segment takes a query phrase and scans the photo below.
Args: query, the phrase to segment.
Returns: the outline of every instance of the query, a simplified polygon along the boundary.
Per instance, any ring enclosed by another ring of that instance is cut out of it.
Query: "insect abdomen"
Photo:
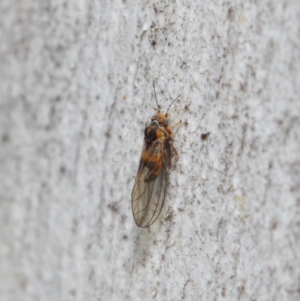
[[[148,171],[147,175],[144,180],[147,183],[153,181],[157,178],[161,171],[162,167],[162,155],[157,146],[155,144],[152,148],[146,151],[142,155],[142,160]]]

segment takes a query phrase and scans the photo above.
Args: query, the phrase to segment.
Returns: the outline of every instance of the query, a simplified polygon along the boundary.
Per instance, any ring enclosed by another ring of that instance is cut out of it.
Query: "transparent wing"
[[[166,143],[166,141],[155,141],[152,146],[155,150],[152,149],[146,150],[144,145],[142,154],[146,151],[148,154],[160,152],[160,160],[156,162],[158,166],[161,166],[160,172],[154,181],[146,182],[145,179],[149,178],[149,176],[155,167],[148,162],[153,162],[150,155],[149,160],[141,159],[138,171],[132,193],[132,210],[135,222],[140,227],[148,227],[155,222],[161,212],[164,202],[167,189],[168,179],[168,173],[170,165],[170,148]]]

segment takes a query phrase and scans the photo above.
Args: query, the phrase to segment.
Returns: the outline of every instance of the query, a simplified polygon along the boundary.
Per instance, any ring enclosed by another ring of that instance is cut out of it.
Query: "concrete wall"
[[[1,1],[0,6],[0,243],[0,297],[2,301],[113,300],[284,300],[295,301],[300,299],[300,48],[300,4],[299,0],[273,1],[269,0],[255,1],[136,1],[132,0],[82,1]],[[184,120],[174,143],[180,154],[171,173],[169,189],[161,216],[150,229],[137,229],[132,218],[130,198],[142,146],[144,126],[156,110],[152,84],[155,79],[158,99],[164,109],[180,93],[180,100],[169,110],[176,120]],[[200,135],[210,132],[206,140]]]

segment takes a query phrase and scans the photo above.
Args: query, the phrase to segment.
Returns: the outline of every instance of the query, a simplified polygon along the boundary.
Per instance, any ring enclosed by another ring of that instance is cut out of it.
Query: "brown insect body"
[[[169,126],[170,122],[170,114],[158,111],[156,115],[152,116],[150,124],[145,128],[144,135],[144,143],[140,162],[132,193],[132,209],[135,222],[140,227],[148,227],[155,222],[161,212],[166,194],[168,183],[169,170],[172,164],[173,153],[178,154],[172,143],[173,137],[172,127]]]

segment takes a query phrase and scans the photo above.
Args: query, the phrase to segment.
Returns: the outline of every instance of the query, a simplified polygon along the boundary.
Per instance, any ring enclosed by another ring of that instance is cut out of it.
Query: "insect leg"
[[[169,142],[169,144],[176,156],[178,156],[178,152],[174,146],[172,142]]]
[[[173,129],[178,126],[182,124],[182,120],[181,120],[178,122],[169,129]]]

